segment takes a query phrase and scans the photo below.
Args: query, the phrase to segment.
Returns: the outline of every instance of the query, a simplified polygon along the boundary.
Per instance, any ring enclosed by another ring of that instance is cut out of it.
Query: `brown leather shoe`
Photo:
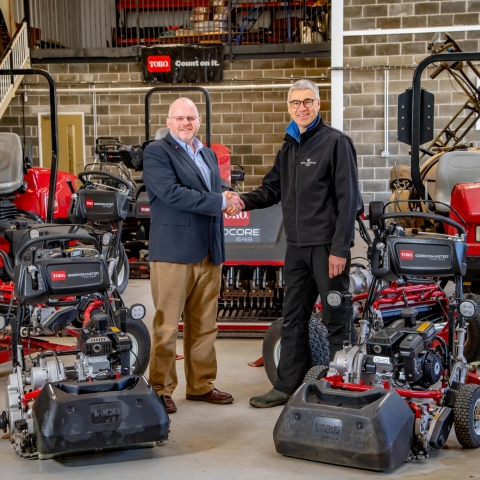
[[[177,408],[171,396],[165,395],[164,396],[166,407],[166,412],[169,414],[175,413],[177,410]]]
[[[214,404],[228,404],[233,403],[234,399],[231,394],[225,392],[221,392],[215,388],[208,393],[201,395],[195,395],[187,394],[186,397],[187,400],[198,401],[202,401]]]

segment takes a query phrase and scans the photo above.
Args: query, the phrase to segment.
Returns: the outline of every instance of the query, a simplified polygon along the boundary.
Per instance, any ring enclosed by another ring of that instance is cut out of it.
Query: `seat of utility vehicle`
[[[434,200],[450,205],[450,201],[453,190],[456,184],[480,182],[480,151],[468,150],[470,151],[457,151],[447,152],[442,155],[439,160],[436,175],[435,196]],[[436,204],[436,210],[440,213],[449,213],[449,209],[446,205]]]
[[[4,195],[13,193],[19,189],[22,185],[24,175],[23,154],[21,140],[17,134],[0,132],[0,195]]]

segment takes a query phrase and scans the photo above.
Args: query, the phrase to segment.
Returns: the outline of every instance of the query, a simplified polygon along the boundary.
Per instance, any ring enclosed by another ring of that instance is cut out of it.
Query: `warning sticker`
[[[432,324],[429,322],[425,322],[421,324],[417,329],[417,331],[424,331]]]

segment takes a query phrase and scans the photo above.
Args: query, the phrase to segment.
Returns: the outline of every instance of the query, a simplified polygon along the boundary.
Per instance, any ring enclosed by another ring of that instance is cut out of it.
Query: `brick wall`
[[[350,36],[344,38],[344,107],[344,129],[354,140],[357,149],[361,187],[367,201],[371,199],[384,200],[390,197],[388,183],[391,167],[397,164],[410,164],[409,147],[397,141],[397,96],[411,86],[415,66],[430,54],[426,47],[434,34],[420,34]],[[453,1],[369,0],[345,0],[344,17],[344,31],[375,29],[434,27],[456,25],[479,25],[480,1],[457,0]],[[450,81],[447,74],[443,73],[434,80],[430,80],[425,73],[422,78],[422,86],[435,95],[435,127],[437,132],[442,129],[465,101],[465,96],[455,92],[461,88]],[[452,36],[457,40],[463,51],[479,51],[480,31],[453,32]],[[384,90],[385,68],[389,69],[389,89],[388,132],[390,157],[385,158],[380,155],[384,149]],[[477,143],[480,139],[478,131],[472,130],[466,138]],[[474,78],[469,71],[469,77]]]
[[[237,85],[234,90],[211,91],[212,111],[212,142],[224,144],[232,150],[231,161],[244,166],[247,177],[245,183],[248,190],[258,185],[273,163],[277,151],[281,146],[286,126],[290,119],[286,109],[287,89],[265,89],[259,90],[237,89],[239,85],[258,84],[269,84],[273,78],[278,83],[288,83],[292,80],[308,77],[315,81],[329,81],[328,74],[329,59],[305,59],[248,60],[225,62],[223,85]],[[118,93],[97,93],[97,136],[117,136],[126,144],[138,144],[144,142],[144,104],[145,92],[132,91]],[[35,66],[49,70],[57,83],[57,89],[76,88],[85,88],[95,84],[95,88],[137,88],[146,86],[141,80],[140,64],[131,63],[101,64],[97,63],[79,64],[52,64]],[[49,94],[29,93],[25,103],[20,95],[16,96],[0,122],[0,131],[13,131],[32,140],[34,161],[38,164],[38,113],[49,113]],[[85,125],[86,163],[93,161],[94,143],[93,93],[58,94],[58,112],[83,112]],[[153,95],[151,105],[151,131],[153,136],[157,128],[165,125],[169,104],[180,95],[171,93]],[[322,114],[328,122],[330,118],[330,88],[321,89]],[[33,76],[24,78],[24,87],[33,89],[46,88],[46,83],[43,79]],[[205,113],[204,97],[199,93],[193,93],[186,95],[199,104],[200,113]],[[200,131],[204,140],[205,126]]]
[[[388,198],[390,194],[388,184],[391,166],[410,163],[409,147],[397,141],[397,96],[410,86],[415,66],[429,54],[427,46],[433,34],[370,35],[344,38],[344,131],[353,138],[357,149],[360,181],[366,200]],[[257,185],[273,163],[276,151],[280,147],[289,116],[286,110],[286,90],[212,90],[212,141],[227,145],[232,151],[232,162],[245,166],[247,189]],[[387,0],[344,0],[344,30],[437,27],[449,25],[480,25],[480,0],[435,1]],[[272,79],[285,84],[305,76],[317,81],[329,81],[329,59],[307,59],[246,60],[226,62],[222,85],[268,84]],[[138,144],[144,140],[144,93],[128,92],[119,94],[97,94],[98,135],[119,136],[126,144]],[[53,74],[59,88],[96,86],[101,87],[143,87],[139,65],[126,63],[108,64],[46,65],[41,66]],[[29,94],[24,108],[18,95],[0,122],[0,129],[14,131],[31,138],[35,147],[34,158],[38,161],[38,112],[48,112],[48,95]],[[466,98],[457,92],[444,72],[434,80],[427,80],[421,84],[435,95],[435,129],[442,129]],[[86,161],[92,161],[94,144],[92,94],[59,94],[59,110],[65,112],[84,111],[85,117]],[[164,125],[168,106],[178,95],[162,94],[154,98],[151,112],[152,130]],[[466,31],[452,34],[464,51],[479,51],[480,32]],[[389,158],[381,157],[384,146],[384,77],[387,67],[389,72],[388,146]],[[321,88],[322,116],[330,121],[330,90]],[[476,142],[480,139],[478,131],[471,131],[466,139]],[[34,76],[25,80],[29,87],[39,87]],[[193,101],[204,102],[199,94],[191,94]]]

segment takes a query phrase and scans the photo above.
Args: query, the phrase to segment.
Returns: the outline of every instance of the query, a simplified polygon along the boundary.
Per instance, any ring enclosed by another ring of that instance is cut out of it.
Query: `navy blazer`
[[[216,154],[206,146],[199,151],[211,171],[211,191],[208,190],[201,172],[187,152],[169,133],[163,139],[153,142],[146,147],[143,158],[143,177],[150,203],[150,218],[151,222],[149,248],[149,261],[162,261],[180,263],[199,263],[210,253],[214,264],[222,264],[225,258],[222,205],[223,201],[220,174]]]

